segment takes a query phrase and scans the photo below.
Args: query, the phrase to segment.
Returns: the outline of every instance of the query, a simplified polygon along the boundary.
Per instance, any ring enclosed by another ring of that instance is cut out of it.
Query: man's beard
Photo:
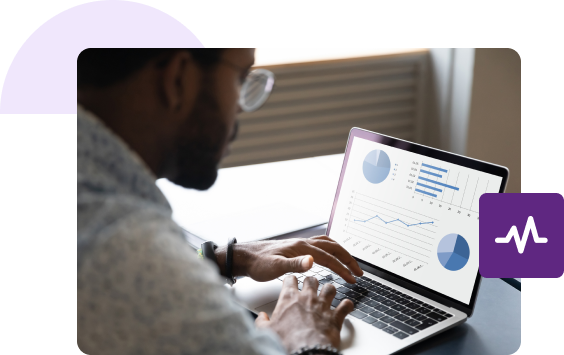
[[[215,99],[208,80],[204,80],[202,89],[198,97],[193,110],[182,131],[176,146],[177,157],[176,161],[177,173],[170,181],[186,188],[193,188],[199,190],[206,190],[212,186],[216,180],[218,167],[229,130],[224,124],[218,104]]]

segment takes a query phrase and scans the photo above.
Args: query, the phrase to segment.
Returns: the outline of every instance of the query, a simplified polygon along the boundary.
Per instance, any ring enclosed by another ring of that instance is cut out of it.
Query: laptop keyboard
[[[290,273],[277,278],[282,281],[286,275],[294,275],[298,280],[298,288],[302,290],[304,277],[311,276],[317,278],[319,282],[318,293],[324,284],[331,283],[337,288],[337,294],[331,304],[335,308],[344,299],[349,299],[354,303],[354,310],[349,314],[399,339],[404,339],[447,319],[453,316],[448,313],[381,283],[363,276],[356,278],[357,284],[350,284],[328,269],[315,264],[309,271],[302,273]]]

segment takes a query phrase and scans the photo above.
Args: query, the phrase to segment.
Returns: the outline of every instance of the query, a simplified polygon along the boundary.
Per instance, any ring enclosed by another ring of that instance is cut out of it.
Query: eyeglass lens
[[[240,104],[243,110],[247,112],[250,112],[255,110],[262,106],[269,96],[273,88],[274,80],[274,74],[268,70],[262,69],[258,69],[249,73],[241,89]]]

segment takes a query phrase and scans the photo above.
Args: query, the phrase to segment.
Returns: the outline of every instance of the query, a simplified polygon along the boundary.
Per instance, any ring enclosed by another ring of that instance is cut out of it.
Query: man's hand
[[[296,278],[291,274],[285,278],[283,288],[271,318],[264,312],[259,313],[255,323],[258,328],[270,328],[278,334],[289,353],[303,346],[326,345],[331,345],[338,348],[340,344],[340,332],[345,316],[353,310],[353,303],[345,298],[334,310],[329,309],[336,293],[335,286],[326,283],[317,297],[318,280],[312,277],[305,277],[304,286],[301,292],[297,288],[298,284]]]
[[[331,269],[349,283],[356,283],[353,274],[360,277],[363,273],[355,259],[338,243],[326,236],[318,236],[306,239],[293,239],[270,241],[263,241],[235,244],[233,248],[233,276],[248,276],[257,281],[269,281],[290,272],[304,272],[310,269],[314,262]],[[226,245],[215,250],[221,273],[225,275],[225,261]]]

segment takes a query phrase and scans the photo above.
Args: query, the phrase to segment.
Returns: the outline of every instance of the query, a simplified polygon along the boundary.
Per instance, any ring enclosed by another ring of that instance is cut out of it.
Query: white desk
[[[239,242],[270,238],[328,222],[344,155],[333,155],[239,167],[220,169],[217,181],[208,191],[200,191],[185,189],[175,185],[164,179],[159,180],[157,184],[171,204],[173,211],[173,219],[184,229],[204,240],[212,240],[219,244],[225,244],[228,237],[236,237]]]

